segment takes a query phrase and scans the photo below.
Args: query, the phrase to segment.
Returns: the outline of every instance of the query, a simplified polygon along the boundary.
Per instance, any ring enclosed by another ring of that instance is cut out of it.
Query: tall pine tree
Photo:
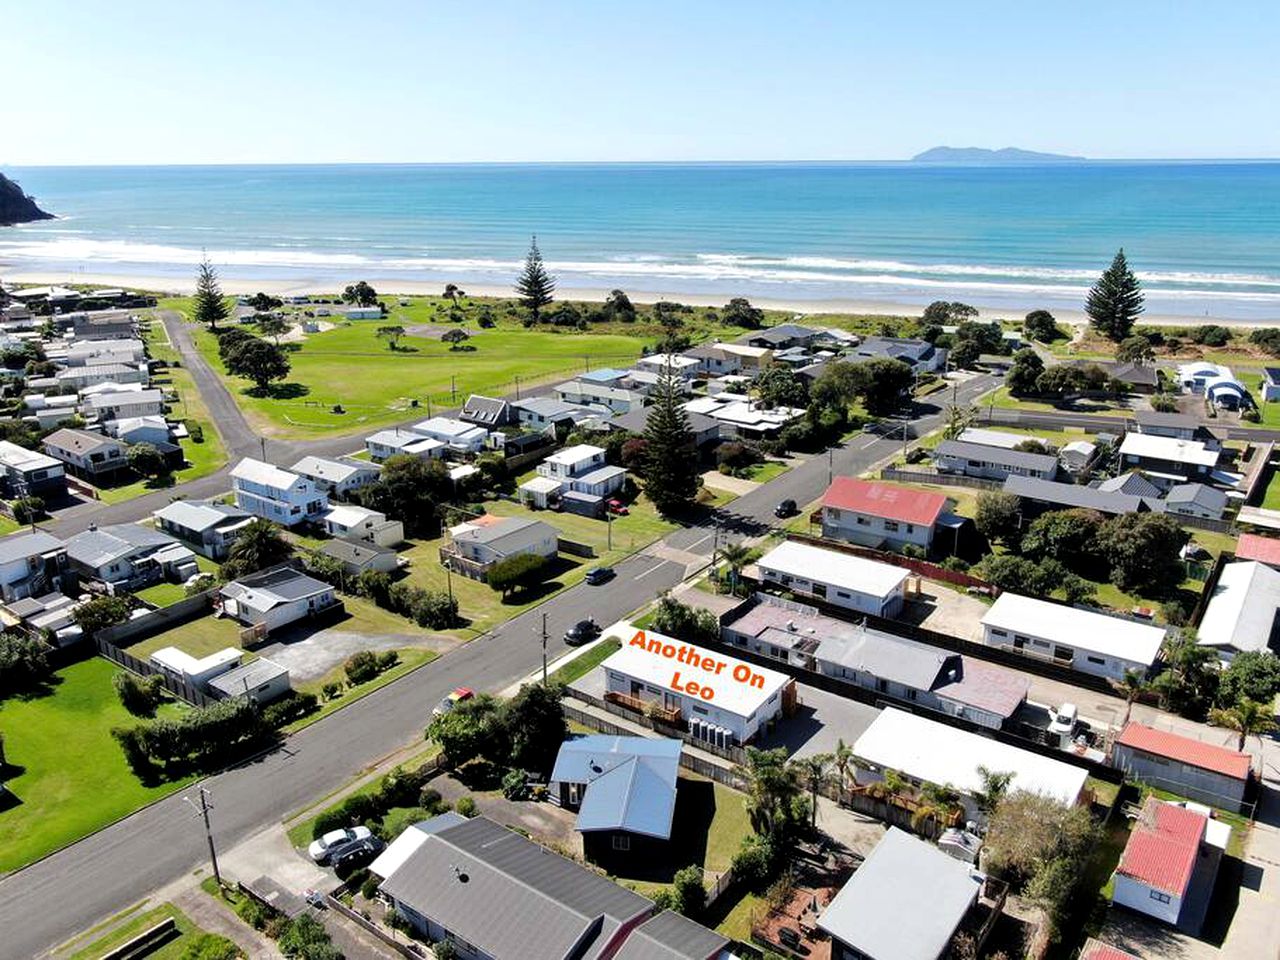
[[[211,331],[216,331],[218,321],[226,319],[229,315],[229,309],[220,287],[216,272],[206,258],[201,263],[198,269],[194,305],[194,317],[197,323],[208,324]]]
[[[644,436],[646,442],[643,465],[646,494],[664,517],[676,514],[692,505],[697,495],[699,480],[695,443],[675,375],[668,367],[660,380],[656,397],[647,421]]]
[[[515,289],[523,304],[529,310],[531,322],[537,324],[542,308],[553,302],[553,295],[556,285],[555,277],[548,274],[534,235],[522,271],[516,282]]]
[[[1144,309],[1144,297],[1138,280],[1128,266],[1122,247],[1117,253],[1111,264],[1090,290],[1086,302],[1085,309],[1095,329],[1100,333],[1118,343],[1129,336],[1135,321]]]

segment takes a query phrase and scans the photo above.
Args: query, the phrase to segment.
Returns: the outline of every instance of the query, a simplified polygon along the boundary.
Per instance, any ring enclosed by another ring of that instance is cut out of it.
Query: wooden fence
[[[849,554],[905,568],[920,576],[964,587],[975,587],[986,591],[993,596],[998,596],[1001,591],[994,584],[968,573],[952,570],[932,562],[895,553],[798,533],[788,533],[788,539],[808,544],[825,550]]]
[[[114,645],[100,635],[93,639],[94,647],[101,656],[139,676],[161,676],[162,685],[168,692],[194,706],[199,707],[209,706],[217,701],[186,681],[130,654]]]
[[[160,633],[203,616],[211,607],[214,588],[183,599],[165,607],[154,609],[120,624],[99,630],[99,637],[112,645],[124,640],[135,642],[148,636]]]
[[[1003,483],[999,481],[962,475],[893,468],[885,468],[880,471],[880,479],[908,483],[977,488],[985,490],[999,490],[1003,488]]]

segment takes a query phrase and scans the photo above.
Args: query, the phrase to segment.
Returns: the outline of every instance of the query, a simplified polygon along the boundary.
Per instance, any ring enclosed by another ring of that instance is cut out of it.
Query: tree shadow
[[[14,778],[25,772],[25,768],[12,766],[0,771],[0,814],[20,806],[25,802],[2,784],[4,780]]]
[[[561,578],[582,565],[578,562],[558,555],[548,561],[542,569],[544,579],[537,583],[529,584],[519,587],[500,600],[503,605],[521,605],[538,600],[563,588],[565,584]]]
[[[311,389],[305,384],[290,382],[288,383],[269,384],[265,388],[251,387],[244,391],[246,395],[256,398],[263,399],[284,400],[297,399],[309,395]]]
[[[0,697],[0,705],[6,700],[25,702],[37,700],[50,696],[62,682],[62,678],[56,672],[29,683],[24,687]]]

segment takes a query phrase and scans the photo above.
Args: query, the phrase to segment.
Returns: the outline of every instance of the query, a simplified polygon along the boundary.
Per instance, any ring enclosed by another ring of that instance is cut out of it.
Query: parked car
[[[326,863],[341,855],[345,850],[357,844],[372,838],[370,828],[363,826],[336,830],[325,834],[310,844],[308,852],[315,863]]]
[[[592,618],[580,621],[564,634],[564,643],[573,646],[580,645],[594,640],[600,635],[601,629]]]
[[[613,578],[615,571],[610,567],[597,567],[589,570],[584,577],[585,582],[590,585],[597,585],[605,582]]]
[[[629,515],[629,508],[621,501],[617,499],[611,499],[605,504],[609,513],[619,516],[625,516]]]
[[[1050,722],[1048,727],[1049,733],[1072,735],[1076,728],[1078,721],[1078,710],[1075,704],[1065,703],[1058,708],[1050,711]]]
[[[442,699],[432,712],[434,716],[440,716],[451,712],[458,704],[473,697],[474,693],[470,688],[459,687]]]
[[[378,837],[370,837],[348,845],[332,857],[331,864],[335,870],[365,866],[370,862],[383,850],[385,845]]]
[[[795,499],[787,498],[778,503],[774,512],[775,517],[780,518],[786,518],[794,515],[797,511],[797,505]]]

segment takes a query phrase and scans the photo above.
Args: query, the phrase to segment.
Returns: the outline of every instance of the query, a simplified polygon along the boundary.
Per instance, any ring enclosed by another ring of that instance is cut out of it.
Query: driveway
[[[785,747],[794,759],[816,754],[833,752],[840,738],[850,746],[871,724],[881,712],[878,708],[809,686],[797,683],[799,707],[794,716],[778,725],[774,732],[759,739],[757,745],[763,748]]]
[[[382,651],[422,645],[422,637],[417,635],[386,634],[378,636],[332,628],[318,631],[301,639],[272,642],[254,652],[287,668],[294,683],[305,683],[323,676],[347,659],[350,655],[362,650]]]

